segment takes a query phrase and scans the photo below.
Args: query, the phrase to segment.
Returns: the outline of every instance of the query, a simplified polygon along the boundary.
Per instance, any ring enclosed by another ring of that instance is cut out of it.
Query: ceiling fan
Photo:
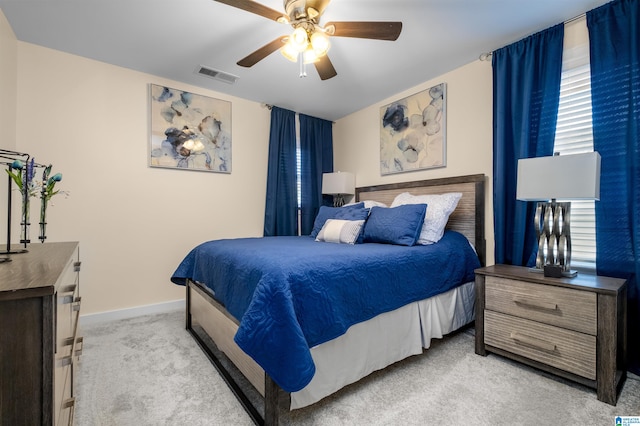
[[[394,41],[398,38],[402,29],[402,22],[368,22],[362,21],[330,22],[321,27],[319,21],[330,0],[284,0],[285,14],[251,0],[215,0],[215,1],[247,11],[281,23],[289,24],[295,29],[290,35],[279,37],[263,46],[236,63],[242,67],[251,67],[278,49],[285,57],[293,62],[299,62],[301,68],[300,77],[305,76],[304,64],[313,63],[321,79],[326,80],[336,76],[337,72],[327,55],[329,44],[328,37],[348,37]]]

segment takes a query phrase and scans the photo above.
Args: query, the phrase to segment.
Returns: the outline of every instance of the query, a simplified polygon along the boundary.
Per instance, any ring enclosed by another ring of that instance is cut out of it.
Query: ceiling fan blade
[[[267,18],[276,21],[285,15],[281,12],[277,11],[252,0],[214,0],[214,1],[238,8]]]
[[[329,34],[333,36],[362,38],[395,41],[399,36],[402,29],[402,22],[330,22],[325,25],[327,29],[332,25],[335,29],[332,34],[329,30]]]
[[[326,80],[336,76],[337,73],[330,60],[327,55],[323,55],[319,60],[314,63],[316,69],[321,79],[322,80]]]
[[[239,61],[238,60],[237,65],[245,67],[250,67],[252,66],[280,48],[284,45],[286,38],[285,36],[276,39],[258,49]]]

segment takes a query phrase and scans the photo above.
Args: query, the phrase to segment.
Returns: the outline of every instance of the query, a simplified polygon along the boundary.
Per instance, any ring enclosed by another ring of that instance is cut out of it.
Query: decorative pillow
[[[408,204],[392,208],[372,207],[370,213],[363,230],[363,239],[365,243],[369,242],[413,246],[416,242],[423,224],[426,211],[428,210],[426,204]]]
[[[386,204],[379,202],[371,200],[362,200],[364,201],[359,202],[364,204],[364,208],[369,208],[369,209],[375,206],[380,207],[388,207]],[[349,204],[347,204],[343,207],[355,205],[357,203],[353,203]]]
[[[390,207],[396,207],[401,205],[416,204],[427,204],[428,208],[424,219],[424,223],[418,239],[417,244],[424,245],[435,243],[441,239],[450,215],[455,209],[462,195],[461,193],[432,194],[415,196],[409,193],[402,193],[397,196]]]
[[[358,203],[349,206],[341,207],[335,207],[321,206],[314,222],[314,226],[310,235],[311,237],[316,238],[327,219],[363,220],[366,220],[370,209],[364,209],[364,203]]]
[[[335,243],[355,244],[366,220],[353,220],[331,219],[327,219],[324,225],[318,234],[316,241],[321,241]]]

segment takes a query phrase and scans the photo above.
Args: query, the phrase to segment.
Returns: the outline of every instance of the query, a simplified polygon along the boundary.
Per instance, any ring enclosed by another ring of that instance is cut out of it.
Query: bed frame
[[[259,425],[278,425],[281,411],[289,409],[290,397],[263,371],[259,365],[236,345],[233,338],[238,327],[238,321],[227,312],[222,305],[213,299],[207,289],[199,283],[187,280],[186,291],[186,327],[214,365],[254,422]],[[396,195],[405,192],[417,195],[459,192],[463,194],[454,213],[450,217],[447,228],[458,231],[466,236],[475,247],[482,265],[485,266],[485,234],[484,230],[485,214],[485,176],[481,174],[356,188],[356,201],[373,200],[390,205]]]

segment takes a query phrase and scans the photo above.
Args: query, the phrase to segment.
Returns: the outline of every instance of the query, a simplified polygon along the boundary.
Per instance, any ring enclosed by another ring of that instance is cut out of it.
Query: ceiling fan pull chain
[[[300,52],[298,57],[299,67],[299,77],[302,78],[307,76],[306,70],[306,66],[304,62],[303,52]]]

